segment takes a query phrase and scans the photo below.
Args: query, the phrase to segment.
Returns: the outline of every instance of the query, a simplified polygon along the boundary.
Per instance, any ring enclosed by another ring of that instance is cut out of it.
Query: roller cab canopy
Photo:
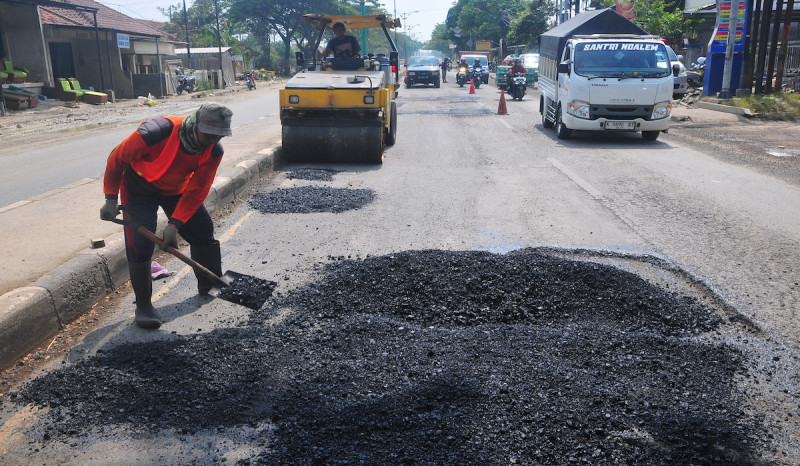
[[[579,14],[544,33],[540,37],[540,56],[558,62],[560,58],[567,40],[576,35],[609,34],[624,34],[647,35],[647,32],[626,18],[620,15],[612,8],[590,11]]]
[[[309,23],[316,29],[320,31],[331,28],[333,24],[340,22],[344,24],[347,29],[357,29],[382,27],[391,29],[401,27],[400,20],[387,15],[362,16],[358,15],[333,15],[307,14],[302,17],[302,20]]]

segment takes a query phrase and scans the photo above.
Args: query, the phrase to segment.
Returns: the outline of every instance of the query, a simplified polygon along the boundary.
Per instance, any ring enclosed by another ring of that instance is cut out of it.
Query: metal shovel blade
[[[272,294],[278,284],[273,281],[265,280],[260,278],[232,271],[228,271],[220,278],[220,282],[215,281],[209,294],[218,298],[244,306],[254,310],[258,310]]]

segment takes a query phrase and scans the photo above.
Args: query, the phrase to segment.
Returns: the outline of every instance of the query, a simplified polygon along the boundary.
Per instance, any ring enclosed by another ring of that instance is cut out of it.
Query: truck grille
[[[638,118],[649,120],[652,114],[653,106],[636,106],[614,105],[597,105],[590,108],[590,118],[592,119],[605,118],[615,120],[632,120]]]

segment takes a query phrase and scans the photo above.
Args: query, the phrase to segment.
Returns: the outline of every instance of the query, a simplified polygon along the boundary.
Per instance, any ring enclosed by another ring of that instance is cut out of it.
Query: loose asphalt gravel
[[[714,334],[727,321],[710,308],[657,287],[631,273],[596,263],[573,261],[524,250],[504,255],[483,252],[426,250],[331,262],[313,283],[267,302],[245,326],[142,344],[119,344],[94,357],[37,378],[10,397],[16,402],[50,408],[34,435],[45,449],[52,438],[79,443],[91,435],[110,435],[111,428],[147,433],[167,429],[184,434],[249,425],[252,435],[241,439],[260,453],[238,463],[289,464],[662,464],[759,463],[752,446],[765,435],[758,419],[747,414],[734,379],[748,372],[745,356]]]
[[[353,189],[310,186],[303,186],[276,190],[268,193],[256,193],[250,201],[251,207],[263,213],[301,213],[330,212],[337,213],[360,208],[372,202],[375,197],[374,191],[367,189]]]

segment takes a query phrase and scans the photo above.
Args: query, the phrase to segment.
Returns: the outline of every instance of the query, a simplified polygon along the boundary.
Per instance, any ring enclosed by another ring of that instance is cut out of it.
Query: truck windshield
[[[670,75],[669,59],[664,45],[656,43],[628,42],[588,42],[576,44],[573,63],[575,73],[588,77],[607,77],[630,78],[640,77],[645,78],[665,77]]]

